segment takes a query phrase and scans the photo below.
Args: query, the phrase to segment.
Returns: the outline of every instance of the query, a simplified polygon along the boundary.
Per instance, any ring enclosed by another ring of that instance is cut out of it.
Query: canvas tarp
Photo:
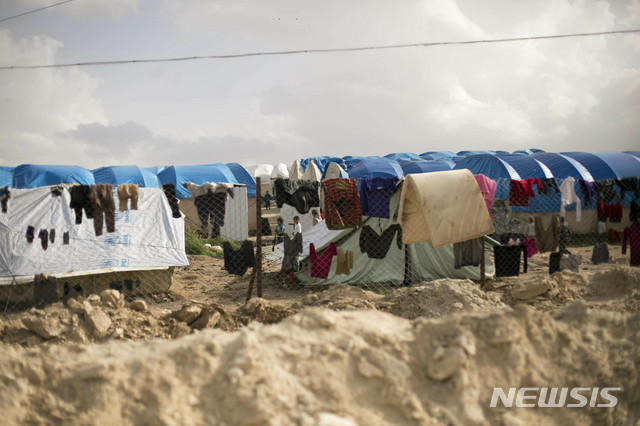
[[[33,275],[39,273],[63,273],[77,271],[102,270],[112,268],[125,268],[129,269],[188,265],[184,244],[184,219],[173,218],[170,207],[162,190],[154,188],[139,188],[138,210],[115,211],[115,233],[107,233],[105,228],[103,235],[96,237],[92,220],[83,215],[82,224],[75,224],[75,213],[69,206],[70,200],[69,185],[65,185],[62,196],[53,197],[49,186],[32,189],[13,189],[7,213],[0,213],[0,276],[12,276]],[[45,251],[38,236],[41,229],[45,229],[50,233],[53,228],[56,232],[55,242],[49,242]],[[28,226],[34,226],[35,236],[32,243],[27,243],[26,232]],[[69,231],[69,245],[63,245],[63,235]],[[117,195],[114,191],[117,206]]]
[[[402,187],[399,212],[399,221],[403,230],[403,240],[405,244],[430,241],[435,248],[494,233],[492,221],[481,193],[473,174],[468,170],[453,170],[420,174],[411,174],[406,177]]]

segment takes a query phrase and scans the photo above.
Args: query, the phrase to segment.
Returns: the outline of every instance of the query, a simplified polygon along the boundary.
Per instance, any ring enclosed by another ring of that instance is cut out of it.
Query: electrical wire
[[[581,33],[554,35],[497,39],[473,40],[469,41],[435,42],[405,44],[376,46],[343,48],[315,49],[245,53],[235,54],[182,57],[151,59],[129,60],[122,60],[87,62],[59,64],[39,65],[29,65],[1,66],[0,70],[58,68],[80,66],[96,66],[129,64],[170,62],[187,61],[207,59],[230,59],[263,56],[290,55],[298,54],[317,53],[351,52],[358,51],[392,49],[415,47],[425,47],[478,44],[498,43],[565,38],[608,35],[615,34],[620,34],[639,33],[640,29],[635,29],[631,30],[621,30],[591,33]]]
[[[30,14],[50,8],[64,4],[72,1],[74,0],[66,0],[61,2],[47,6],[41,8],[26,12],[6,18],[0,19],[0,22],[3,22]]]

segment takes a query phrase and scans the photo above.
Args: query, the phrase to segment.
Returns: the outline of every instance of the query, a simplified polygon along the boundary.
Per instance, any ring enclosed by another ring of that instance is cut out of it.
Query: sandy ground
[[[578,273],[565,271],[548,276],[546,255],[534,256],[528,273],[517,277],[489,280],[483,288],[468,280],[437,280],[399,288],[338,286],[314,289],[285,287],[274,264],[266,264],[262,299],[255,298],[245,305],[250,271],[243,277],[229,276],[222,268],[222,260],[190,255],[190,266],[177,269],[170,292],[134,302],[113,291],[0,317],[0,407],[4,424],[54,423],[75,424],[377,425],[472,424],[640,424],[640,387],[637,380],[640,361],[640,268],[629,268],[613,248],[611,265],[590,265],[590,248],[582,248],[583,265]],[[617,406],[610,408],[596,406],[605,402],[597,395],[583,408],[489,408],[493,387],[619,387]]]

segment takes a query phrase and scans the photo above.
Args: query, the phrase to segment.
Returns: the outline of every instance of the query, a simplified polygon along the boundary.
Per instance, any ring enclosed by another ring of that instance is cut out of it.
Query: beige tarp
[[[401,225],[404,244],[430,241],[435,248],[494,233],[493,225],[481,192],[472,173],[468,169],[446,171],[407,175],[402,188],[398,221]]]

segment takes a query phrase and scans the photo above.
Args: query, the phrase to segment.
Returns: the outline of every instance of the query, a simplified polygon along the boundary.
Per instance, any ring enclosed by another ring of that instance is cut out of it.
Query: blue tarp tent
[[[521,179],[536,178],[553,178],[553,175],[547,166],[531,157],[526,155],[516,154],[496,154],[496,157],[504,161],[516,170]]]
[[[411,161],[418,160],[422,160],[422,158],[416,154],[412,153],[405,152],[403,153],[391,153],[384,156],[384,158],[388,158],[392,160],[398,161],[401,160]]]
[[[531,149],[517,150],[512,153],[515,154],[520,154],[531,155],[537,153],[544,153],[545,151],[540,149],[532,148]]]
[[[45,186],[55,185],[63,183],[76,183],[84,185],[90,185],[95,184],[94,176],[90,171],[84,168],[77,166],[43,165],[24,164],[16,167],[13,172],[13,181],[12,186],[16,188],[35,188]]]
[[[150,170],[133,165],[129,166],[108,166],[92,170],[92,171],[96,184],[107,183],[116,186],[122,184],[136,184],[140,187],[159,188],[160,184],[157,175]]]
[[[11,186],[12,186],[13,174],[13,167],[10,167],[0,166],[0,187]]]
[[[418,161],[400,161],[399,163],[402,169],[405,176],[409,174],[413,174],[433,172],[438,171],[447,171],[452,169],[453,165],[449,162],[445,160],[434,161],[420,160]]]
[[[509,190],[509,186],[501,183],[507,182],[511,179],[517,180],[521,180],[520,176],[517,172],[514,167],[494,154],[477,154],[461,158],[456,161],[455,170],[462,169],[468,169],[474,174],[482,174],[497,181],[498,185],[496,192],[495,197],[500,199],[504,199],[508,198]]]
[[[321,173],[324,174],[325,169],[329,162],[335,162],[339,165],[344,169],[346,168],[346,164],[345,164],[344,160],[338,157],[326,156],[320,156],[318,157],[311,157],[300,160],[301,167],[305,170],[309,162],[313,160],[320,170]]]
[[[158,174],[159,179],[162,184],[173,184],[176,188],[176,196],[179,198],[190,198],[189,191],[182,184],[189,182],[200,184],[211,182],[220,183],[224,182],[231,183],[239,183],[230,168],[224,164],[210,164],[208,165],[176,166],[170,166]]]
[[[640,163],[634,156],[620,152],[605,152],[597,153],[575,152],[563,152],[562,154],[575,159],[587,169],[596,181],[608,179],[624,178],[629,177],[636,177],[640,176]]]
[[[421,158],[427,160],[434,160],[451,159],[457,156],[458,155],[451,151],[429,151],[421,154],[420,155]]]
[[[229,167],[238,182],[246,185],[247,191],[247,195],[250,199],[256,197],[256,182],[255,180],[244,167],[237,163],[227,163],[226,165]],[[268,183],[267,181],[263,183]]]
[[[347,171],[350,178],[354,178],[358,179],[380,177],[396,177],[400,180],[404,175],[402,169],[396,161],[381,157],[377,157],[369,157],[351,160],[350,162],[350,166]]]
[[[547,166],[556,180],[564,179],[570,176],[577,180],[582,179],[588,181],[593,181],[593,178],[589,172],[581,163],[570,157],[556,153],[535,153],[530,156]]]
[[[640,151],[624,151],[624,153],[631,155],[639,159],[640,159]]]

